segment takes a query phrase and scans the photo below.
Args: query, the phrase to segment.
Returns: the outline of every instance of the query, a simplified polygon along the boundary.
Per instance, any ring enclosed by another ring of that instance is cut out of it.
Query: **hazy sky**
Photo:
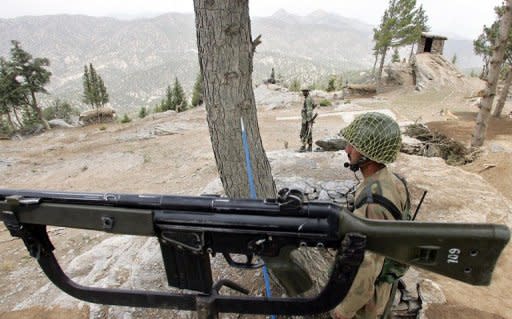
[[[109,16],[121,18],[149,17],[168,12],[193,12],[193,0],[1,0],[0,18],[10,18],[27,15],[70,14],[82,14],[96,16]],[[481,31],[484,24],[491,24],[495,18],[493,7],[500,4],[501,0],[417,0],[417,4],[422,4],[427,13],[432,32],[449,36],[455,34],[471,39],[476,38]],[[305,15],[315,10],[320,9],[346,17],[355,18],[372,25],[377,25],[388,4],[388,0],[250,0],[250,16],[267,16],[282,8],[291,13]]]

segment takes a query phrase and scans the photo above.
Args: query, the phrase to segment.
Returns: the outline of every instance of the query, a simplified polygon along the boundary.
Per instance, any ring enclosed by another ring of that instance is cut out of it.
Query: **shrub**
[[[291,83],[289,87],[289,90],[295,92],[296,92],[300,91],[301,87],[301,83],[298,79],[294,79]]]
[[[71,116],[75,115],[78,116],[81,112],[76,108],[72,107],[69,102],[60,100],[61,99],[56,99],[51,105],[43,110],[43,116],[46,120],[57,119],[62,119],[69,123],[71,120]]]
[[[126,114],[125,113],[122,119],[121,118],[121,123],[127,123],[131,122],[131,118]]]
[[[330,100],[326,99],[322,99],[319,103],[320,106],[323,107],[331,106],[332,104]]]
[[[139,112],[139,118],[145,118],[148,114],[146,107],[141,107],[140,111]]]

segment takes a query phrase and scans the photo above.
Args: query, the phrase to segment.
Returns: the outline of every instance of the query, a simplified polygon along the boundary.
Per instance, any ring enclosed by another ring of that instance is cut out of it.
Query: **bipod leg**
[[[196,307],[198,319],[218,319],[218,312],[215,305],[216,300],[220,290],[224,286],[225,286],[241,293],[248,295],[249,291],[238,284],[232,281],[226,279],[222,279],[215,283],[212,287],[211,294],[208,296],[198,296],[196,300]]]

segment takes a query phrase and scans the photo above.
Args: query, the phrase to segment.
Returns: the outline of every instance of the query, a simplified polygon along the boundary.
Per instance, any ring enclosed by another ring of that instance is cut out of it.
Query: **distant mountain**
[[[163,96],[167,86],[173,83],[175,76],[179,79],[186,91],[190,92],[198,70],[198,61],[194,18],[192,14],[171,13],[148,19],[123,20],[75,15],[62,15],[0,19],[0,56],[9,56],[10,40],[19,40],[24,49],[37,57],[46,57],[50,59],[52,76],[49,88],[52,94],[79,104],[82,91],[82,78],[84,64],[92,63],[104,80],[107,87],[114,107],[129,110],[155,105]],[[253,38],[261,34],[262,43],[257,47],[254,63],[254,83],[258,83],[269,76],[273,66],[277,74],[288,81],[296,77],[307,84],[332,74],[344,74],[348,72],[369,69],[373,64],[372,47],[372,26],[358,21],[322,11],[316,11],[306,16],[298,16],[280,10],[270,17],[252,19]],[[464,55],[472,56],[471,41],[462,40],[453,47],[461,64],[474,62],[466,59]],[[449,40],[446,45],[446,57],[451,57],[451,45]]]

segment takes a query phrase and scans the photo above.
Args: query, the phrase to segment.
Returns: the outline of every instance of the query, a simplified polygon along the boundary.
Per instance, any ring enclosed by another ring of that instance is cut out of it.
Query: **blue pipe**
[[[249,148],[247,140],[247,136],[244,125],[243,118],[241,117],[242,140],[245,154],[246,168],[248,179],[250,193],[250,197],[254,199],[257,198],[254,181],[250,156]],[[263,265],[262,271],[264,279],[266,296],[271,297],[272,295],[270,285],[270,281],[268,271],[266,265]],[[277,317],[273,314],[270,318],[274,319]]]

